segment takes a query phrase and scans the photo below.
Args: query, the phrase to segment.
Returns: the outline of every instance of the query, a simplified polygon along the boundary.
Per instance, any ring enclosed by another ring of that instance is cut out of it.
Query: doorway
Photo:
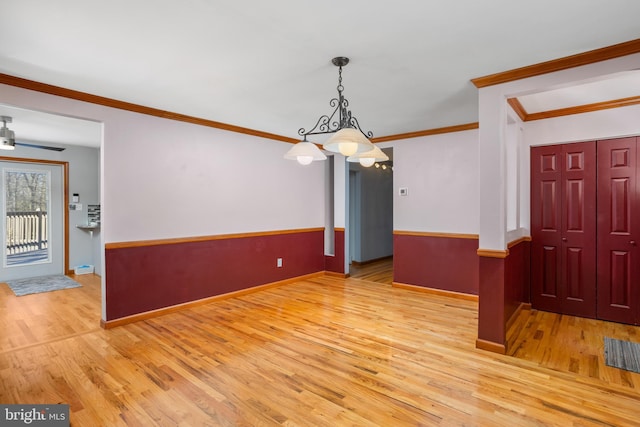
[[[390,271],[384,275],[392,278],[393,236],[393,148],[382,149],[390,160],[383,162],[378,162],[369,167],[364,167],[357,163],[348,163],[348,225],[348,247],[346,252],[349,264],[349,272],[361,271],[364,266],[376,262],[385,260],[384,269]]]
[[[63,274],[67,271],[67,225],[65,205],[66,163],[15,159],[8,160],[4,158],[0,163],[0,181],[1,185],[0,212],[2,216],[2,243],[0,251],[0,281],[12,280],[46,275]]]

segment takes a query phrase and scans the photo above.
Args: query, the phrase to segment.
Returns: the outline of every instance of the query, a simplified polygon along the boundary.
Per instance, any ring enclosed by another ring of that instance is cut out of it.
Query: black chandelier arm
[[[302,136],[333,133],[341,129],[342,113],[343,106],[338,98],[334,98],[329,101],[330,106],[335,108],[330,115],[321,115],[314,126],[308,131],[304,128],[298,129],[298,134]],[[335,120],[336,114],[338,115],[338,121]]]
[[[297,133],[301,136],[313,135],[318,134],[330,133],[335,131],[330,128],[330,117],[326,115],[322,115],[318,120],[314,126],[308,131],[304,128],[300,128]]]
[[[304,137],[305,142],[308,135],[330,134],[345,128],[353,128],[358,130],[367,138],[372,138],[373,134],[371,131],[365,132],[361,129],[358,120],[354,117],[349,109],[349,101],[344,97],[343,92],[344,88],[342,84],[342,67],[349,63],[349,58],[343,57],[337,57],[332,60],[333,64],[339,67],[338,76],[338,84],[337,88],[338,94],[338,98],[332,98],[329,103],[334,110],[330,115],[321,115],[314,126],[309,130],[302,128],[298,129],[298,134]]]
[[[352,116],[350,111],[346,112],[343,123],[339,123],[335,121],[331,122],[331,117],[335,116],[335,112],[330,116],[324,115],[319,118],[314,127],[307,131],[305,128],[301,128],[297,131],[299,135],[305,137],[309,135],[314,135],[335,133],[341,129],[348,127],[358,129],[366,138],[373,138],[373,133],[370,131],[366,132],[362,130],[356,117]]]
[[[349,121],[350,127],[352,127],[358,129],[362,134],[368,138],[373,138],[373,134],[372,131],[364,132],[361,128],[357,119],[357,118],[350,115]]]

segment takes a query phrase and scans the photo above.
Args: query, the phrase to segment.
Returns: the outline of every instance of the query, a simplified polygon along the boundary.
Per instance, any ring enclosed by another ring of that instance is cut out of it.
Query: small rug
[[[81,285],[73,280],[63,275],[50,275],[48,276],[44,276],[31,278],[12,280],[6,282],[16,296],[22,296],[32,294],[71,288],[81,287]]]
[[[637,343],[605,337],[604,339],[605,349],[605,359],[606,365],[634,372],[640,373],[640,343]]]

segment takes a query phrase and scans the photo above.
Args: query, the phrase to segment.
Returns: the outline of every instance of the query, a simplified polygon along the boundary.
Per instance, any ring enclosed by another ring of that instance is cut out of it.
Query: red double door
[[[638,137],[561,145],[536,147],[531,148],[531,225],[532,229],[531,264],[531,290],[532,306],[538,309],[566,314],[634,324],[640,324],[640,263],[637,245],[640,229],[640,192],[637,169]]]

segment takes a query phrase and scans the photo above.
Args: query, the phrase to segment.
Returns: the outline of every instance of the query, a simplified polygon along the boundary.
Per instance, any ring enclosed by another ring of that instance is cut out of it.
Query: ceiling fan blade
[[[56,151],[60,152],[65,150],[65,148],[59,147],[55,147],[42,145],[30,143],[20,142],[16,141],[15,144],[16,145],[34,148]]]

